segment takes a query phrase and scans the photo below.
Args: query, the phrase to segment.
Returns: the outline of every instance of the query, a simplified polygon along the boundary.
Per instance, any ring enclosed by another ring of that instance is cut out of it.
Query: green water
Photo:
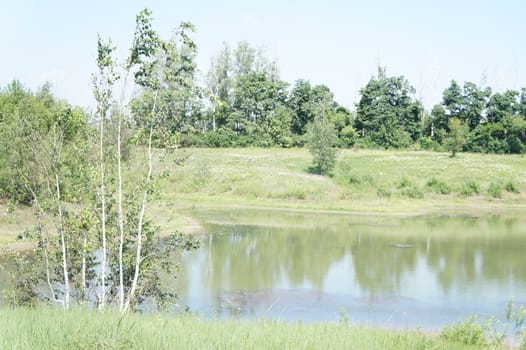
[[[510,299],[526,304],[526,216],[519,213],[487,216],[434,216],[410,218],[285,213],[278,211],[244,210],[229,211],[195,210],[189,213],[204,223],[203,248],[183,258],[185,272],[180,279],[180,303],[207,317],[276,318],[295,321],[337,321],[344,315],[354,322],[395,327],[418,326],[433,328],[461,320],[472,314],[504,318],[505,305]]]

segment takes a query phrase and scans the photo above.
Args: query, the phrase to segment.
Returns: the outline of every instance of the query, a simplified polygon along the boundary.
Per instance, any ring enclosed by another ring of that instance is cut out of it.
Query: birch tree
[[[130,310],[139,300],[138,295],[142,293],[141,282],[145,275],[153,276],[151,271],[144,271],[145,267],[155,266],[155,261],[165,259],[175,250],[189,248],[193,245],[185,246],[185,239],[174,245],[166,245],[171,249],[162,249],[154,244],[160,243],[155,236],[156,228],[147,220],[146,215],[154,174],[153,164],[154,160],[153,137],[166,116],[161,111],[159,100],[164,91],[175,84],[184,85],[188,77],[187,69],[196,69],[190,64],[179,64],[183,57],[174,44],[179,40],[184,43],[184,47],[193,52],[195,45],[186,33],[194,29],[190,23],[182,23],[173,33],[172,39],[164,42],[152,26],[152,13],[146,9],[137,14],[134,35],[129,57],[120,65],[123,73],[115,74],[115,67],[119,66],[112,57],[114,49],[111,45],[111,41],[103,42],[99,37],[98,46],[98,73],[94,77],[94,90],[99,106],[98,110],[100,123],[99,153],[100,173],[102,250],[99,306],[103,309],[108,301],[108,294],[117,295],[117,302],[119,310],[124,313]],[[130,115],[130,104],[134,101],[127,90],[134,87],[140,89],[142,96],[151,96],[151,99],[141,111],[140,124],[136,124],[142,134],[146,135],[146,159],[144,175],[138,182],[126,177],[123,144],[129,142],[124,136],[124,128],[132,119]],[[108,186],[105,171],[104,147],[114,148],[116,160],[116,197],[105,190]],[[118,232],[118,237],[115,242],[105,234],[108,214],[103,200],[108,196],[115,200],[117,221],[114,230]],[[104,116],[111,112],[116,124],[116,146],[104,142]],[[118,78],[122,81],[121,98],[117,101],[111,101],[112,91]],[[155,290],[162,294],[158,284],[145,282],[153,295]],[[108,279],[105,263],[108,264],[112,277]],[[106,256],[110,251],[117,251],[116,256]],[[132,77],[133,86],[128,86],[128,77]],[[134,186],[139,190],[130,192]],[[111,244],[114,250],[107,247]]]
[[[105,167],[104,146],[105,122],[110,111],[112,100],[112,95],[115,82],[118,80],[119,76],[115,69],[117,65],[112,56],[115,49],[110,39],[106,43],[99,35],[97,43],[97,73],[92,75],[92,83],[94,96],[97,102],[97,112],[99,119],[99,169],[100,177],[99,196],[101,205],[100,214],[101,236],[101,290],[99,298],[100,307],[104,309],[106,301],[106,279],[107,257],[106,215],[106,188]]]

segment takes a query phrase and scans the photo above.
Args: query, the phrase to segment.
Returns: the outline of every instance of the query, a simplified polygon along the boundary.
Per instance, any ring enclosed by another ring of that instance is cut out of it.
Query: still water
[[[179,281],[180,304],[206,317],[270,318],[291,321],[338,321],[343,316],[356,323],[400,328],[420,326],[425,329],[433,329],[462,320],[473,314],[483,317],[495,316],[503,319],[507,302],[511,300],[526,305],[526,217],[520,213],[500,215],[442,215],[408,218],[289,213],[251,210],[223,211],[195,210],[191,214],[203,222],[202,248],[183,258],[184,272]]]

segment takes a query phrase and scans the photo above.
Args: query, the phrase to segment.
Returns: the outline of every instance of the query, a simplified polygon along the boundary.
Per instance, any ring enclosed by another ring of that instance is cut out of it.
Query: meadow
[[[361,214],[418,215],[441,211],[464,211],[489,212],[505,210],[524,209],[526,194],[526,159],[519,155],[490,155],[463,153],[453,159],[446,153],[416,151],[344,150],[340,151],[337,165],[331,176],[323,176],[312,173],[310,155],[306,149],[268,149],[244,148],[240,149],[184,149],[167,156],[158,168],[160,173],[169,174],[160,183],[160,198],[159,205],[228,206],[279,208],[293,210],[340,211]]]

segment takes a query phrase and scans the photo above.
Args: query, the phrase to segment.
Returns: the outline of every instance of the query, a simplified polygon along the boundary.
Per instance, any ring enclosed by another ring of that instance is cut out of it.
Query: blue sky
[[[359,100],[359,91],[376,72],[378,64],[387,67],[387,75],[403,75],[407,77],[428,109],[440,101],[442,92],[452,79],[490,85],[494,90],[519,89],[526,86],[526,0],[520,0],[446,0],[354,1],[346,0],[302,1],[267,0],[255,2],[234,0],[226,1],[113,1],[109,0],[73,1],[11,1],[1,0],[0,33],[2,48],[0,63],[0,86],[4,86],[14,78],[21,80],[27,87],[35,88],[47,80],[51,82],[57,95],[81,106],[93,106],[89,76],[95,69],[94,60],[97,34],[112,38],[119,48],[119,55],[124,56],[132,38],[135,16],[140,9],[147,7],[153,11],[154,27],[165,37],[182,21],[192,21],[199,30],[195,37],[199,49],[198,64],[201,71],[206,72],[211,58],[226,41],[233,47],[239,40],[246,40],[255,46],[264,48],[268,57],[277,60],[283,80],[291,82],[301,78],[329,86],[340,104],[351,107]]]

